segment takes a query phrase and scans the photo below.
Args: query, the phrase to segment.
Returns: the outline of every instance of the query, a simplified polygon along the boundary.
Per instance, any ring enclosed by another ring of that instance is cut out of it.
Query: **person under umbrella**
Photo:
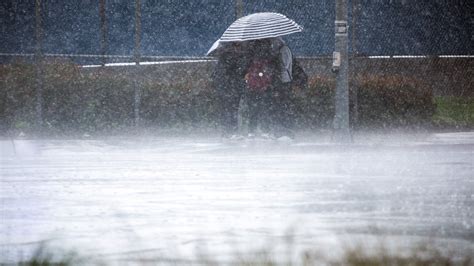
[[[224,136],[230,136],[235,135],[238,131],[238,113],[240,101],[244,97],[245,89],[245,82],[244,77],[250,61],[250,57],[246,45],[249,45],[245,42],[234,42],[232,43],[227,43],[225,49],[221,49],[217,58],[218,59],[216,67],[212,75],[212,79],[217,92],[217,96],[219,101],[219,123],[222,127]]]
[[[260,119],[264,127],[268,127],[269,121],[274,122],[281,120],[278,122],[289,121],[281,113],[278,105],[285,104],[281,100],[284,93],[280,93],[282,85],[291,81],[292,53],[280,37],[286,35],[302,31],[302,27],[282,14],[276,13],[263,12],[253,14],[243,17],[232,23],[219,40],[215,42],[207,54],[218,58],[218,63],[213,76],[221,103],[221,117],[227,131],[234,131],[237,125],[238,103],[243,96],[250,95],[254,101],[251,105],[251,118],[250,129],[255,129],[255,118],[267,116],[267,120]],[[256,67],[251,65],[253,59],[259,59],[261,63],[264,56],[271,62],[271,85],[265,84],[264,88],[251,89],[253,83],[252,78],[257,84],[268,77],[260,77],[250,74]],[[259,97],[253,97],[259,89],[261,94]],[[249,93],[245,93],[245,89],[249,89]]]

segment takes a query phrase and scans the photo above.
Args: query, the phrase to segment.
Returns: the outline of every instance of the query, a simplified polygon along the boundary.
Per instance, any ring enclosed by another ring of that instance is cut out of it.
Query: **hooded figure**
[[[266,133],[270,131],[271,119],[272,92],[274,89],[275,81],[280,78],[278,77],[279,71],[279,65],[278,58],[273,54],[272,50],[271,39],[261,39],[257,40],[251,41],[248,47],[251,59],[245,75],[246,89],[246,94],[245,94],[248,105],[249,117],[249,134],[254,135],[258,129]]]
[[[292,137],[293,118],[291,95],[292,68],[293,60],[291,51],[281,38],[268,38],[250,41],[221,43],[218,53],[214,54],[218,60],[213,76],[214,83],[219,99],[219,122],[224,130],[224,135],[231,135],[238,132],[238,119],[239,103],[242,98],[246,100],[249,110],[249,131],[254,134],[258,127],[264,133],[274,133],[277,137],[285,135]]]
[[[295,33],[302,32],[303,28],[294,21],[282,14],[273,12],[258,12],[240,18],[233,22],[212,46],[206,55],[218,57],[218,62],[214,77],[221,102],[221,121],[227,131],[235,131],[238,125],[237,116],[240,98],[246,95],[246,87],[260,103],[254,106],[260,114],[264,112],[268,115],[258,115],[261,119],[265,118],[278,128],[291,128],[291,121],[288,110],[290,99],[290,89],[292,80],[293,66],[291,52],[280,37]],[[260,68],[264,69],[270,65],[274,65],[266,71],[253,71]],[[252,63],[252,57],[259,58],[259,62]],[[267,61],[277,63],[271,64],[261,59],[265,57]],[[245,77],[246,83],[242,83]],[[254,94],[260,91],[260,95]],[[278,130],[282,132],[288,130]]]
[[[243,96],[245,92],[245,83],[244,78],[249,62],[249,55],[246,46],[249,44],[245,42],[234,42],[230,43],[226,43],[227,47],[220,52],[217,56],[218,61],[212,77],[217,93],[219,101],[219,123],[223,128],[225,135],[230,135],[236,133],[238,129],[238,112],[240,100]]]
[[[250,133],[255,133],[258,124],[263,133],[269,133],[277,137],[284,136],[294,137],[292,131],[294,118],[293,113],[293,107],[291,95],[292,69],[293,59],[291,51],[281,38],[269,38],[252,41],[248,46],[251,56],[251,61],[245,78],[248,91],[247,96],[249,107],[249,127]]]

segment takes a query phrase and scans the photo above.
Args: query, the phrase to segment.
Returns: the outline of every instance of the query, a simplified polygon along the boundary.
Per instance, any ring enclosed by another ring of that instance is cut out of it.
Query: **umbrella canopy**
[[[207,54],[210,55],[216,50],[222,48],[226,42],[240,42],[261,39],[278,37],[295,33],[300,32],[304,29],[294,21],[279,13],[267,12],[263,12],[259,13],[256,13],[240,18],[230,25],[218,41],[215,42]]]

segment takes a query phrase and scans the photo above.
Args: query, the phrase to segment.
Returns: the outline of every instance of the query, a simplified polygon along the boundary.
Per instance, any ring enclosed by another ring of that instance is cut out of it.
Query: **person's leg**
[[[241,94],[240,92],[239,83],[235,81],[229,79],[225,79],[225,84],[221,84],[220,88],[218,89],[219,103],[220,101],[219,107],[220,117],[219,121],[223,129],[225,135],[231,135],[236,133],[238,129],[238,113],[239,105]]]
[[[236,101],[235,97],[233,97],[225,96],[221,98],[221,124],[223,127],[225,135],[226,134],[232,134],[236,132],[237,130],[237,118],[238,106],[238,101]]]
[[[271,127],[272,124],[274,119],[273,116],[273,107],[272,94],[272,90],[270,89],[265,90],[267,91],[262,92],[260,101],[259,118],[259,122],[260,128],[262,131],[262,133],[270,133]]]
[[[295,121],[293,104],[290,91],[290,83],[280,84],[275,88],[275,93],[273,93],[272,102],[272,113],[273,111],[272,120],[272,124],[274,128],[276,136],[286,136],[293,137],[294,119]]]
[[[249,133],[251,134],[255,134],[258,125],[260,113],[260,97],[259,93],[255,92],[251,92],[247,93],[247,98],[249,110]]]

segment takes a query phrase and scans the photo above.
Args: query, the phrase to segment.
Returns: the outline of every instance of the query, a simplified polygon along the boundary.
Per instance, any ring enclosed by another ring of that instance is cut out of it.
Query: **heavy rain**
[[[3,0],[0,4],[2,35],[0,45],[0,265],[218,265],[472,265],[474,250],[474,99],[472,28],[472,4],[468,1],[345,0],[171,1],[140,0],[28,1]]]

